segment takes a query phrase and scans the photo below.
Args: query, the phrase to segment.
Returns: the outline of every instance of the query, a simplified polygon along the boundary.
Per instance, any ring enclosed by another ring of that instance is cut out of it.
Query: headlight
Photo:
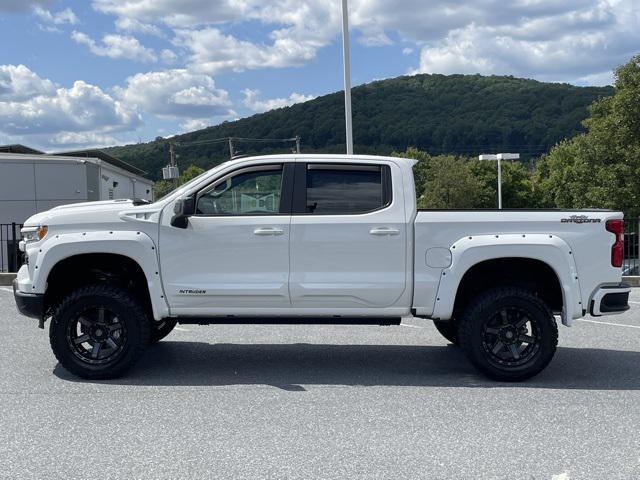
[[[25,243],[33,242],[41,240],[45,237],[48,231],[48,227],[43,225],[42,226],[32,227],[25,227],[21,229],[22,236]]]

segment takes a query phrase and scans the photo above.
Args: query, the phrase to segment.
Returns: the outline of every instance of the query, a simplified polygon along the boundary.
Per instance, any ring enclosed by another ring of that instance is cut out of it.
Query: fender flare
[[[503,235],[483,235],[463,237],[454,243],[450,248],[452,255],[451,266],[442,270],[434,311],[432,317],[436,319],[451,319],[459,286],[465,274],[474,266],[485,261],[502,258],[524,258],[538,260],[548,265],[555,273],[561,286],[563,302],[562,321],[564,325],[571,326],[573,319],[582,317],[583,307],[577,268],[571,247],[562,238],[552,234],[507,234]]]
[[[160,277],[160,270],[156,246],[152,239],[144,232],[128,231],[91,231],[87,232],[65,233],[59,234],[45,241],[40,247],[34,265],[30,265],[30,269],[33,274],[32,279],[32,292],[37,293],[45,293],[48,277],[52,270],[60,261],[75,256],[85,254],[116,254],[129,258],[140,266],[146,278],[154,317],[157,321],[170,315]]]

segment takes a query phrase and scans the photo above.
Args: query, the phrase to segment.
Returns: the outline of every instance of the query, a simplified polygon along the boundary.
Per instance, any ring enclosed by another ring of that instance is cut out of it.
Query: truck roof
[[[316,160],[320,159],[325,160],[349,162],[350,161],[378,161],[382,160],[398,162],[405,162],[414,165],[417,161],[415,160],[401,157],[366,155],[329,154],[320,154],[300,154],[266,155],[250,156],[238,158],[234,158],[231,162],[238,162],[250,160],[277,159],[293,160],[298,159],[302,160],[307,159],[311,159]]]

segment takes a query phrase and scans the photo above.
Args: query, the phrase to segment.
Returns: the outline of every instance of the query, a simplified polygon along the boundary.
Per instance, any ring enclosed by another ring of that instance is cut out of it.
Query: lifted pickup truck
[[[511,381],[527,379],[544,369],[555,353],[558,336],[555,315],[567,326],[587,313],[596,316],[627,311],[630,288],[621,283],[623,214],[611,211],[417,211],[411,159],[366,156],[299,155],[255,157],[227,162],[202,175],[154,203],[140,206],[129,200],[85,203],[60,207],[32,216],[23,228],[25,259],[13,287],[19,311],[43,322],[50,317],[50,341],[55,356],[66,369],[80,377],[96,379],[120,376],[137,361],[148,345],[165,337],[177,323],[195,324],[246,323],[397,324],[408,315],[433,319],[438,330],[451,342],[460,346],[476,368],[493,379]]]

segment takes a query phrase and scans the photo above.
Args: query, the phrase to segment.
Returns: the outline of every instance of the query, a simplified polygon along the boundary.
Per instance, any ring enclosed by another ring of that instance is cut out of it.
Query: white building
[[[47,154],[20,145],[0,146],[0,224],[14,223],[23,223],[29,216],[59,205],[88,201],[126,198],[152,200],[153,196],[153,182],[143,177],[145,172],[127,163],[117,159],[99,150],[86,150],[51,154]]]

